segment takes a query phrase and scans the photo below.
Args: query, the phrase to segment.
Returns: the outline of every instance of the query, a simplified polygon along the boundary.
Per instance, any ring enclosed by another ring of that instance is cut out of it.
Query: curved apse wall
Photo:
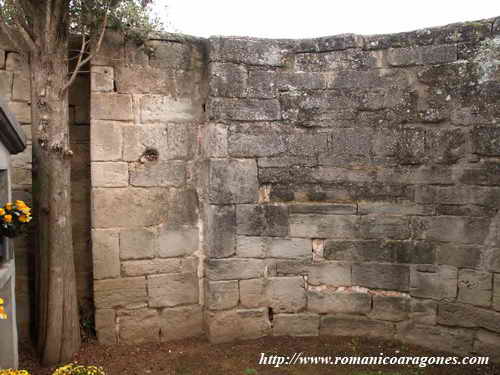
[[[171,34],[155,44],[164,46],[165,52],[133,63],[151,67],[156,58],[165,61],[180,57],[181,45],[202,52],[168,67],[184,72],[195,72],[185,80],[195,82],[194,110],[186,102],[190,90],[164,93],[163,106],[147,106],[134,99],[158,94],[159,82],[173,82],[168,73],[153,80],[151,91],[144,91],[149,82],[144,79],[127,95],[132,95],[132,106],[139,106],[128,121],[136,121],[142,132],[152,128],[140,122],[146,112],[156,125],[189,121],[188,113],[201,123],[190,128],[199,133],[191,138],[198,145],[189,163],[187,186],[195,186],[198,221],[190,220],[190,228],[197,227],[200,234],[197,250],[189,252],[198,260],[199,293],[179,300],[177,288],[154,282],[167,272],[157,265],[134,274],[145,286],[140,317],[115,301],[101,308],[101,332],[120,332],[123,321],[151,321],[161,338],[161,318],[167,309],[182,309],[197,296],[205,332],[214,343],[267,335],[359,335],[392,338],[458,353],[498,353],[500,348],[500,21],[490,20],[382,36],[342,35],[308,40],[264,40],[251,38],[176,39]],[[129,259],[114,277],[123,279],[134,249],[127,248]],[[158,181],[158,174],[143,172],[144,181]],[[169,215],[146,225],[169,225]],[[120,96],[127,92],[100,94],[100,104],[106,103],[105,96]],[[155,169],[166,176],[175,175],[175,168]],[[144,136],[141,145],[156,142]],[[160,182],[141,185],[157,189]],[[176,80],[178,88],[193,87]],[[178,116],[150,114],[179,112]],[[174,293],[176,298],[156,298]],[[123,140],[123,151],[132,146]],[[159,243],[168,249],[173,242]]]

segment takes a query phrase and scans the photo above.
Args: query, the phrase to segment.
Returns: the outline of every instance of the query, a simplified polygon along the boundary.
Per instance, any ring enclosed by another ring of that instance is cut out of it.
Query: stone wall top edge
[[[380,46],[380,48],[387,48],[392,46],[391,43],[399,47],[407,45],[434,44],[438,44],[435,42],[421,41],[411,37],[415,36],[430,35],[441,36],[440,42],[445,43],[453,43],[453,40],[445,41],[443,34],[457,32],[461,30],[465,30],[470,33],[476,33],[479,39],[481,39],[481,34],[500,34],[500,16],[474,21],[457,22],[440,26],[430,27],[407,31],[383,34],[363,34],[345,33],[333,35],[320,36],[311,38],[268,38],[245,36],[229,36],[213,35],[207,39],[211,41],[220,40],[229,40],[252,41],[266,43],[277,43],[281,45],[298,46],[299,50],[302,45],[306,49],[311,43],[327,43],[332,40],[338,45],[339,42],[343,42],[337,48],[334,44],[331,49],[362,48],[370,48],[369,42],[375,40],[386,40],[390,42]],[[398,45],[398,38],[401,43]]]

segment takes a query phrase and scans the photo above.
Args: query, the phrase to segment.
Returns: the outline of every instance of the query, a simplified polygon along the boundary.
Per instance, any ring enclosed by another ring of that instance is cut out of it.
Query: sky
[[[268,38],[306,38],[351,33],[368,35],[373,34],[400,32],[435,26],[440,26],[456,22],[471,21],[500,16],[500,0],[477,0],[473,1],[455,0],[308,0],[156,0],[156,12],[165,20],[169,31],[204,37],[215,35],[236,36],[248,36]]]

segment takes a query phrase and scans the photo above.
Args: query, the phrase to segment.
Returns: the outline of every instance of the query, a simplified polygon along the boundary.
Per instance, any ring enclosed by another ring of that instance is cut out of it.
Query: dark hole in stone
[[[272,322],[274,318],[274,313],[272,308],[270,307],[269,306],[268,311],[269,321]]]
[[[151,161],[157,161],[159,158],[159,151],[153,148],[147,148],[144,152],[141,158],[141,160],[153,162]]]
[[[204,104],[206,103],[202,104],[202,108],[203,112],[206,112],[206,104]]]

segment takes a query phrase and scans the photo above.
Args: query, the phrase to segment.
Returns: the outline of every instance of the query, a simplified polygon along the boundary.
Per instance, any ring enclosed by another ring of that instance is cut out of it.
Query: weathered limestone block
[[[236,253],[238,257],[247,258],[263,258],[267,255],[269,247],[269,238],[265,237],[241,236],[237,236],[236,241]]]
[[[392,262],[394,258],[393,250],[386,246],[385,246],[378,240],[325,240],[324,255],[325,259],[332,260],[358,261],[361,262],[365,261],[388,262]]]
[[[215,37],[210,37],[210,42],[209,61],[218,61],[239,63],[251,65],[277,66],[281,66],[283,63],[284,52],[277,42],[272,40],[255,40],[239,38]]]
[[[180,159],[185,160],[193,158],[194,149],[196,142],[196,137],[197,125],[192,123],[184,124],[179,123],[177,124],[168,124],[166,128],[168,133],[167,144],[167,148],[164,152],[167,159]]]
[[[492,280],[493,274],[486,272],[464,269],[460,269],[458,275],[458,300],[465,303],[469,303],[478,306],[488,307],[491,306],[492,296]]]
[[[22,101],[31,102],[31,85],[30,76],[24,72],[17,72],[13,74],[12,95],[12,100],[18,101]],[[4,92],[10,92],[10,86],[9,90]]]
[[[298,165],[294,165],[290,167],[270,168],[261,168],[259,171],[259,182],[262,184],[270,184],[289,185],[288,189],[293,191],[293,187],[302,184],[307,184],[314,180],[313,175],[315,173],[315,169],[308,167],[303,167],[300,162]],[[275,187],[273,187],[270,194],[274,194]],[[270,200],[275,200],[272,195]],[[276,199],[279,201],[282,199]]]
[[[382,246],[388,253],[393,252],[395,262],[399,263],[420,264],[431,264],[435,263],[436,256],[435,255],[435,248],[436,244],[434,242],[423,240],[418,241],[408,240],[403,241],[384,241]]]
[[[209,339],[212,343],[217,343],[248,339],[254,339],[265,336],[270,332],[271,328],[267,313],[267,307],[260,309],[236,310],[216,312],[208,312],[206,317],[208,332],[207,332]]]
[[[353,264],[352,269],[352,284],[362,286],[369,288],[390,290],[397,291],[408,291],[410,286],[410,271],[409,266],[405,265],[370,263],[364,263],[360,264]]]
[[[194,304],[198,303],[198,280],[196,273],[191,272],[187,273],[148,276],[149,307],[172,307],[184,304]]]
[[[440,303],[438,309],[438,316],[437,320],[438,324],[449,326],[454,326],[472,328],[480,327],[495,332],[500,333],[500,313],[494,311],[463,304],[447,303]]]
[[[237,248],[236,252],[239,257],[260,258],[266,257],[277,258],[296,258],[311,257],[311,241],[306,239],[285,239],[269,237],[259,237],[237,236]]]
[[[303,277],[273,277],[268,279],[265,285],[265,300],[275,313],[298,312],[306,308],[306,295],[304,281]]]
[[[476,335],[473,348],[473,352],[479,355],[484,356],[489,356],[491,361],[500,362],[500,335],[483,330],[479,330]]]
[[[379,169],[377,173],[377,180],[387,183],[396,184],[437,184],[450,185],[453,183],[452,170],[448,166],[434,165],[423,165],[419,166],[403,166],[392,168],[387,167],[382,169]]]
[[[437,255],[437,260],[438,264],[448,265],[460,268],[476,268],[480,265],[482,247],[477,245],[465,245],[448,243],[450,244],[439,244],[436,249]]]
[[[448,164],[448,165],[457,163],[460,159],[466,156],[467,150],[467,134],[461,129],[432,129],[427,134],[429,157],[434,162],[442,164]]]
[[[132,277],[130,278],[125,278],[105,280],[98,280],[94,281],[94,302],[97,309],[102,308],[127,307],[139,304],[146,303],[147,299],[146,285],[146,281],[145,277]]]
[[[209,63],[209,95],[216,97],[230,97],[237,98],[246,97],[247,93],[247,83],[248,73],[246,68],[242,65],[230,63]]]
[[[24,124],[31,123],[31,107],[29,103],[25,102],[18,102],[11,101],[7,103],[7,105],[10,111],[14,114],[16,119],[19,123]]]
[[[289,205],[289,210],[291,214],[326,214],[339,215],[343,214],[348,215],[355,215],[357,212],[357,208],[355,204],[331,203],[293,203]]]
[[[454,176],[455,180],[464,184],[471,185],[498,186],[500,183],[500,164],[496,162],[483,161],[472,166],[462,167],[457,167],[454,171]]]
[[[91,92],[110,92],[114,91],[114,68],[109,66],[91,66]]]
[[[362,316],[338,314],[326,315],[321,317],[320,326],[320,335],[343,336],[354,336],[371,337],[389,339],[394,339],[395,327],[393,323],[373,320]]]
[[[307,239],[299,239],[295,238],[289,239],[267,238],[267,256],[273,258],[294,258],[309,257],[311,254],[311,242]]]
[[[479,244],[483,243],[486,237],[490,220],[485,218],[462,217],[444,216],[437,216],[435,217],[416,217],[412,218],[412,223],[413,229],[418,239],[424,239],[447,242],[456,242],[466,244]]]
[[[146,160],[145,153],[148,150],[154,150],[158,152],[158,160],[169,160],[168,153],[169,146],[168,137],[168,128],[164,125],[149,125],[147,126],[129,126],[123,127],[123,142],[125,146],[123,152],[123,161],[140,161],[144,159]]]
[[[293,237],[326,238],[334,238],[345,239],[356,238],[359,233],[359,217],[352,215],[314,215],[292,214],[290,217],[290,235]]]
[[[342,183],[370,183],[374,182],[374,172],[371,170],[362,170],[352,169],[333,167],[324,167],[320,166],[319,168],[315,169],[312,174],[312,178],[308,177],[309,182],[310,180],[316,181],[320,184]]]
[[[257,168],[255,160],[245,159],[238,160],[232,159],[227,160],[211,160],[209,167],[209,199],[211,203],[221,204],[240,203],[255,203],[258,199],[258,191]]]
[[[318,72],[325,71],[354,70],[365,70],[371,68],[381,67],[381,61],[378,61],[376,54],[358,49],[347,49],[349,50],[334,51],[317,54],[308,53],[302,54],[296,54],[295,69],[299,71],[309,72],[314,71]]]
[[[417,324],[432,325],[436,325],[437,318],[437,314],[438,302],[431,300],[424,300],[416,299],[412,298],[410,306],[411,311],[409,315],[411,320]]]
[[[373,131],[369,129],[360,131],[358,128],[344,128],[340,129],[333,129],[328,138],[328,152],[319,154],[319,163],[322,165],[333,166],[366,165],[370,163],[373,157],[375,144]]]
[[[150,47],[153,51],[153,52],[150,58],[150,64],[154,67],[166,69],[181,69],[186,70],[191,68],[192,61],[198,58],[198,52],[193,43],[185,43],[181,41],[167,41],[163,40],[159,41],[153,40],[147,41],[149,49]]]
[[[278,77],[280,74],[276,72],[264,71],[250,71],[248,73],[247,86],[246,93],[248,97],[253,98],[267,99],[276,98],[278,95],[278,91],[279,81]]]
[[[237,279],[242,280],[246,279],[259,278],[263,276],[265,265],[263,260],[255,259],[247,259],[231,258],[229,259],[208,259],[207,264],[206,272],[209,280],[233,280]]]
[[[286,205],[273,204],[269,205],[256,205],[247,204],[243,205],[238,205],[236,209],[237,233],[241,235],[260,236],[275,236],[284,237],[288,235],[288,209]]]
[[[193,254],[199,248],[199,228],[188,226],[183,226],[173,229],[169,229],[167,224],[160,227],[159,238],[159,244],[158,257],[173,257],[189,255]]]
[[[328,137],[320,133],[298,133],[297,132],[287,135],[286,140],[288,152],[292,155],[306,155],[304,156],[312,155],[320,153],[324,153],[327,149]]]
[[[170,229],[176,229],[185,226],[196,226],[198,223],[198,198],[197,193],[193,188],[190,187],[186,188],[170,188],[168,195],[168,219],[166,222],[166,226]]]
[[[477,126],[473,128],[471,136],[473,152],[480,155],[491,156],[500,156],[500,128],[494,127]]]
[[[404,48],[394,48],[387,50],[387,61],[390,66],[404,66],[434,64],[440,64],[449,63],[457,60],[457,50],[455,45],[436,45],[434,46],[428,46]]]
[[[254,135],[255,134],[235,133],[231,134],[228,139],[228,147],[229,155],[233,157],[268,157],[283,154],[286,150],[286,140],[284,135],[277,133],[269,133]]]
[[[106,230],[92,229],[92,249],[94,265],[93,271],[94,279],[96,280],[108,278],[115,278],[120,276],[120,264],[119,233],[115,230]]]
[[[160,331],[160,341],[166,341],[177,340],[185,338],[202,336],[203,332],[203,315],[202,306],[198,305],[186,306],[163,309],[160,313],[159,319]]]
[[[181,258],[172,258],[170,259],[154,259],[138,260],[122,261],[121,266],[122,272],[124,276],[138,276],[145,275],[162,274],[177,273],[181,272]]]
[[[411,300],[409,296],[405,295],[398,296],[386,295],[377,295],[373,295],[373,309],[369,316],[374,319],[381,320],[394,321],[396,322],[408,319],[411,309]]]
[[[227,205],[221,206],[209,205],[207,208],[207,224],[205,228],[205,234],[207,250],[207,253],[210,258],[222,258],[231,256],[235,253],[236,237],[236,214],[234,206]]]
[[[93,162],[98,161],[114,161],[122,159],[122,132],[121,125],[112,122],[92,120],[92,131],[90,132],[91,138],[90,145],[91,155],[91,159]],[[128,142],[127,147],[128,149]]]
[[[158,252],[158,243],[157,236],[155,231],[147,228],[141,228],[137,229],[126,229],[120,231],[120,260],[127,260],[136,259],[153,258]]]
[[[156,161],[158,162],[136,163],[132,164],[130,170],[130,185],[140,187],[165,186],[172,186],[179,187],[186,183],[186,163],[183,161]]]
[[[165,203],[169,201],[168,190],[160,188],[151,188],[147,189],[137,188],[106,188],[102,189],[94,189],[92,193],[92,210],[95,228],[121,227],[130,228],[156,225],[167,220],[168,205]],[[129,220],[132,216],[135,220]]]
[[[493,294],[493,308],[498,311],[500,311],[500,274],[494,274]]]
[[[306,268],[308,277],[307,282],[311,285],[326,285],[338,287],[339,286],[348,286],[352,285],[351,274],[351,264],[344,262],[328,262],[324,263],[314,264]],[[283,272],[283,267],[279,267],[279,272]]]
[[[430,214],[429,208],[423,205],[419,205],[409,201],[388,202],[384,201],[358,201],[358,214],[365,215],[375,214],[388,215],[421,215]]]
[[[257,159],[258,165],[262,172],[263,168],[281,168],[299,166],[305,166],[309,167],[317,165],[316,155],[304,156],[306,155],[294,156],[290,156],[285,154],[285,155],[273,157],[265,157]]]
[[[150,123],[171,122],[169,123],[194,121],[201,116],[201,109],[189,98],[177,98],[160,95],[145,95],[140,99],[141,122],[146,123]]]
[[[228,144],[227,140],[228,136],[228,131],[226,126],[222,124],[208,123],[203,130],[205,131],[203,138],[203,149],[207,157],[215,158],[228,157]]]
[[[1,71],[0,74],[0,92],[2,92],[3,97],[7,99],[11,99],[12,95],[12,91],[13,73],[11,72],[5,71]]]
[[[327,289],[322,291],[311,289],[307,290],[308,304],[308,311],[318,313],[334,313],[365,314],[370,312],[371,308],[371,295],[364,292],[340,291],[332,291]]]
[[[319,336],[319,328],[320,318],[319,314],[303,313],[297,314],[278,314],[274,315],[273,324],[273,336],[293,336],[297,337],[314,336]]]
[[[398,330],[396,338],[404,342],[425,347],[434,350],[439,350],[456,353],[466,354],[470,353],[472,347],[474,332],[471,330],[416,324],[412,322],[405,322],[398,326]]]
[[[92,97],[91,119],[96,120],[104,120],[127,121],[133,121],[134,118],[132,108],[132,97],[127,94],[103,93],[94,93]]]
[[[237,306],[239,301],[239,286],[237,280],[233,280],[229,281],[208,281],[207,285],[206,298],[206,305],[209,310],[223,310],[233,308]]]
[[[280,102],[275,99],[237,99],[215,98],[209,98],[207,105],[208,118],[211,120],[259,121],[272,121],[281,119]]]
[[[118,317],[120,343],[125,344],[139,344],[147,342],[159,342],[160,336],[160,331],[158,311],[153,309],[139,309],[135,310],[123,310]]]
[[[129,179],[128,168],[128,164],[124,162],[92,162],[91,165],[92,187],[124,187],[128,186]]]
[[[113,309],[96,309],[95,314],[95,327],[99,343],[103,345],[113,345],[117,343],[117,332],[115,310]]]
[[[361,217],[361,234],[364,239],[394,239],[401,240],[409,238],[410,234],[409,225],[409,218],[402,216],[388,216],[369,215]]]
[[[124,59],[124,39],[122,34],[118,32],[113,31],[109,31],[105,33],[101,47],[98,54],[93,59],[92,63],[96,65],[107,65],[116,64],[120,62]]]
[[[421,265],[411,266],[410,279],[410,292],[411,296],[423,298],[430,298],[440,300],[446,298],[455,298],[457,295],[457,291],[458,273],[456,268],[447,266]]]
[[[265,304],[265,283],[263,279],[251,279],[247,280],[239,280],[240,298],[240,303],[242,307],[247,308],[255,308],[260,307]]]

